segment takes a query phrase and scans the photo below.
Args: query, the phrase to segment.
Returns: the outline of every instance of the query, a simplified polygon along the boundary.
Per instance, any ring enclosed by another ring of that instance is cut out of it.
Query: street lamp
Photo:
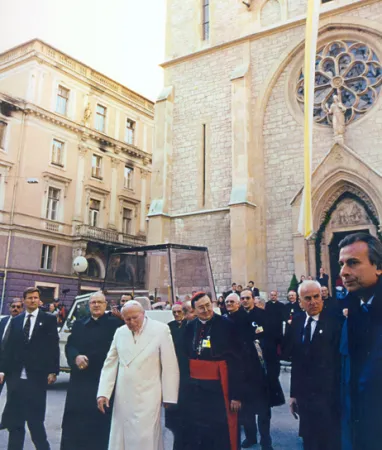
[[[73,261],[72,265],[73,269],[78,275],[78,282],[77,295],[81,295],[81,275],[87,270],[88,266],[88,262],[86,258],[82,256],[77,256]]]

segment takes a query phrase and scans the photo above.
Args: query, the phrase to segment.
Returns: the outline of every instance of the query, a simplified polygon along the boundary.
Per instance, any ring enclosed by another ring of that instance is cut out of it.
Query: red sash
[[[238,420],[237,413],[232,412],[230,409],[230,403],[228,393],[228,370],[226,361],[208,361],[189,359],[190,367],[190,374],[191,378],[203,380],[220,380],[222,387],[226,410],[231,448],[231,450],[237,450],[238,438]]]

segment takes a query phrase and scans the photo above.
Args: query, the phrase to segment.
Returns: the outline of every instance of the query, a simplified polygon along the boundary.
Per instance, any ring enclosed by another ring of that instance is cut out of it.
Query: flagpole
[[[315,70],[316,54],[319,24],[320,0],[308,0],[308,6],[306,27],[305,50],[304,77],[304,110],[305,114],[304,123],[304,190],[302,204],[303,212],[302,221],[303,234],[306,240],[312,235],[313,231],[312,208],[312,192],[311,187],[312,165],[313,129],[314,96],[315,78]]]

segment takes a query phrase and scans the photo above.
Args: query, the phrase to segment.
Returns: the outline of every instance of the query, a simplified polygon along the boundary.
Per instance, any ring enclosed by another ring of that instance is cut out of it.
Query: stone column
[[[76,187],[75,204],[75,214],[73,220],[75,222],[84,222],[83,209],[83,198],[84,190],[85,172],[86,154],[88,149],[85,142],[81,142],[78,146],[78,154],[77,177]]]
[[[142,234],[146,234],[146,206],[147,184],[147,178],[148,172],[143,169],[140,170],[141,174],[141,205],[140,218],[140,222],[139,233]]]
[[[150,217],[148,239],[148,244],[158,244],[168,242],[170,237],[170,220],[169,216],[171,196],[172,147],[173,135],[173,109],[174,95],[172,85],[163,89],[159,97],[155,106],[155,144],[153,154],[153,162],[151,184],[152,200],[148,217]]]
[[[232,280],[245,283],[252,279],[261,290],[267,290],[266,259],[266,251],[264,233],[264,226],[263,209],[261,203],[263,198],[255,198],[254,179],[254,172],[263,172],[263,167],[257,167],[253,147],[251,108],[251,86],[249,58],[249,48],[244,47],[244,63],[235,69],[231,75],[231,85],[232,141],[232,188],[230,200],[231,236],[231,271]],[[261,197],[261,192],[255,194]]]
[[[120,160],[116,158],[111,158],[111,183],[110,204],[110,208],[108,228],[116,229],[116,205],[117,199],[118,177],[118,168],[120,164]]]

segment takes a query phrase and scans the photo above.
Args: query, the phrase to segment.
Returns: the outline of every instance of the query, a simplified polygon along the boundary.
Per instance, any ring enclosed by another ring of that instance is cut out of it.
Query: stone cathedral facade
[[[152,198],[149,216],[149,243],[169,242],[208,246],[217,292],[223,291],[234,281],[245,285],[251,279],[263,291],[275,288],[285,293],[293,274],[315,276],[321,265],[329,273],[333,284],[338,274],[338,242],[346,234],[355,230],[364,230],[375,235],[379,233],[382,214],[382,2],[377,0],[334,0],[322,2],[316,64],[315,115],[312,181],[314,236],[307,242],[297,231],[303,181],[303,106],[304,76],[303,71],[306,0],[167,0],[166,59],[164,63],[165,85],[157,101],[155,112],[155,148],[153,158]],[[338,96],[337,110],[332,106]]]

